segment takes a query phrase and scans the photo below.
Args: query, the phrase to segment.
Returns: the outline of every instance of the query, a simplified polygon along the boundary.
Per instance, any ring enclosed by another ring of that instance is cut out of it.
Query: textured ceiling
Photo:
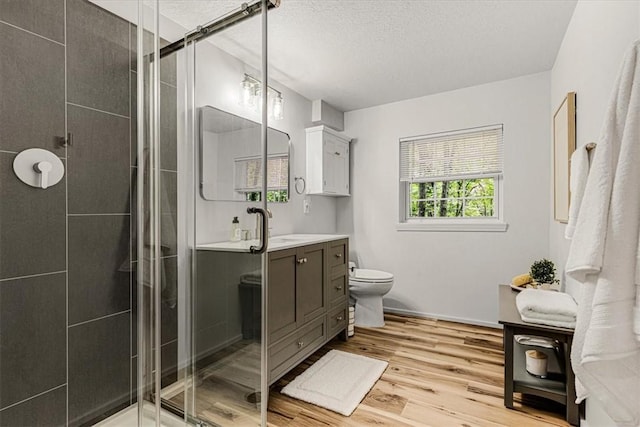
[[[338,108],[347,111],[549,70],[552,66],[576,2],[561,0],[504,0],[500,1],[470,0],[443,1],[433,0],[282,0],[280,7],[269,13],[269,60],[271,77],[312,100],[321,98]],[[193,28],[238,7],[240,1],[161,0],[161,13],[186,28]],[[255,67],[260,65],[260,18],[253,18],[208,39],[215,45]]]

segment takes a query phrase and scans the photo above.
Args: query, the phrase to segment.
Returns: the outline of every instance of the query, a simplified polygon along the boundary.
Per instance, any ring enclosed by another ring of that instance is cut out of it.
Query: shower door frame
[[[161,347],[161,316],[160,165],[160,60],[153,60],[185,48],[186,62],[186,74],[183,80],[185,97],[182,101],[185,108],[184,123],[182,146],[178,141],[178,168],[185,166],[182,172],[178,169],[178,193],[185,191],[186,212],[178,229],[178,288],[182,295],[185,324],[179,328],[178,343],[184,347],[183,359],[178,361],[178,382],[182,381],[185,396],[182,417],[186,424],[199,422],[195,417],[195,352],[192,326],[195,298],[191,295],[196,278],[196,201],[199,193],[197,135],[197,119],[195,97],[195,44],[205,38],[260,12],[261,18],[261,81],[268,85],[268,10],[279,6],[281,0],[257,0],[249,5],[243,4],[240,11],[229,14],[195,31],[186,34],[184,38],[161,48],[160,43],[160,0],[138,0],[137,55],[138,168],[137,181],[137,236],[138,266],[137,273],[138,341],[137,397],[138,407],[138,425],[143,425],[145,401],[153,403],[155,423],[159,427],[163,406],[161,395],[161,351],[153,351]],[[262,426],[266,425],[269,390],[267,364],[267,273],[268,224],[264,225],[261,238],[262,246],[255,256],[260,256],[262,276],[261,290],[260,393],[260,416]],[[265,90],[262,100],[261,139],[262,199],[257,210],[262,212],[263,220],[267,223],[267,157],[268,101]],[[145,34],[148,30],[153,34],[152,50],[145,49]],[[145,285],[152,295],[145,296]],[[149,15],[153,15],[151,22],[147,27]],[[181,253],[185,262],[180,262]],[[173,412],[175,408],[166,408]]]

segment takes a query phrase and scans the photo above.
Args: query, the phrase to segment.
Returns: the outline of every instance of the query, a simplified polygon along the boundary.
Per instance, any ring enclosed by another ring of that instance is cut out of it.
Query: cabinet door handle
[[[343,286],[342,285],[338,285],[334,287],[336,288],[335,289],[339,291],[343,289]]]
[[[301,340],[297,342],[298,348],[302,348],[304,344],[305,343]]]
[[[343,316],[341,315],[337,316],[336,319],[337,321],[341,321],[343,320]]]
[[[333,153],[337,156],[340,156],[340,152],[335,151],[337,152]]]
[[[305,262],[304,259],[305,258],[299,258],[297,261],[298,264],[303,264]]]
[[[337,258],[341,258],[342,256],[342,254],[340,253],[336,253],[335,256]]]

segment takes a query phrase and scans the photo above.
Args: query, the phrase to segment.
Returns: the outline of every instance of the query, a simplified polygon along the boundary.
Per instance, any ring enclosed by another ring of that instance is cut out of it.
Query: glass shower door
[[[178,215],[187,219],[179,229],[179,276],[185,285],[183,298],[185,313],[184,334],[179,342],[185,362],[183,372],[184,393],[162,396],[167,403],[184,409],[186,419],[202,425],[243,426],[266,425],[267,396],[264,306],[265,301],[266,253],[268,242],[268,213],[266,209],[267,103],[261,94],[260,82],[266,82],[266,0],[259,0],[229,12],[187,34],[179,59],[185,82],[183,89],[185,127],[178,151],[179,166],[185,173],[179,173],[178,192],[179,206],[188,207]],[[255,67],[241,62],[218,48],[217,42],[231,30],[250,34],[248,42],[259,49]],[[249,94],[243,90],[244,75],[251,75],[254,83]],[[229,74],[229,65],[238,69],[238,74]],[[246,102],[245,95],[251,95],[251,102]],[[218,66],[224,60],[226,67]]]

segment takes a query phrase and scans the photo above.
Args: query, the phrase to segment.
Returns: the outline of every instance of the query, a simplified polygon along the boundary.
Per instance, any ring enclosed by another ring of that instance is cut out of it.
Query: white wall
[[[285,101],[284,119],[279,121],[270,121],[269,126],[286,133],[291,137],[291,180],[290,203],[269,205],[274,217],[271,221],[272,231],[274,235],[298,232],[311,233],[333,233],[336,229],[335,199],[324,197],[312,197],[311,210],[309,215],[303,214],[303,196],[296,194],[293,188],[293,176],[306,176],[305,151],[305,128],[311,124],[311,101],[271,80],[270,85],[283,93]],[[259,113],[248,110],[239,104],[240,84],[245,72],[257,77],[261,76],[258,72],[237,59],[227,54],[209,43],[198,43],[197,51],[196,92],[196,102],[198,106],[209,105],[249,119],[257,122],[261,121]],[[199,243],[228,240],[232,218],[239,215],[242,228],[253,229],[255,225],[255,215],[246,214],[248,203],[207,201],[199,197],[197,203],[197,238]]]
[[[357,139],[351,146],[352,164],[352,197],[338,201],[338,232],[351,235],[352,248],[357,251],[364,267],[389,271],[395,275],[395,284],[385,301],[385,307],[422,315],[429,315],[481,324],[495,324],[497,320],[497,284],[508,282],[512,276],[528,271],[531,261],[548,255],[549,201],[548,195],[550,162],[549,149],[549,73],[541,73],[350,112],[345,115],[345,133]],[[403,137],[493,124],[504,123],[505,155],[504,184],[504,219],[509,225],[507,232],[417,232],[397,231],[399,204],[398,166],[399,138]]]
[[[551,73],[551,107],[554,111],[568,91],[575,91],[577,103],[577,123],[576,135],[578,147],[592,141],[597,141],[607,105],[624,53],[634,40],[639,37],[639,3],[635,1],[608,1],[580,1],[576,7]],[[569,242],[564,237],[565,225],[553,221],[553,206],[551,206],[550,249],[550,256],[560,267],[564,266],[568,254]]]
[[[591,141],[597,141],[607,105],[624,53],[630,46],[632,42],[640,37],[640,1],[583,1],[578,2],[551,72],[551,108],[556,109],[568,91],[575,91],[577,100],[577,143],[579,147]],[[566,262],[570,242],[564,239],[565,225],[553,221],[553,205],[549,209],[550,227],[550,256],[561,269]],[[595,399],[589,399],[586,406],[586,420],[589,426],[598,426],[613,425]]]

